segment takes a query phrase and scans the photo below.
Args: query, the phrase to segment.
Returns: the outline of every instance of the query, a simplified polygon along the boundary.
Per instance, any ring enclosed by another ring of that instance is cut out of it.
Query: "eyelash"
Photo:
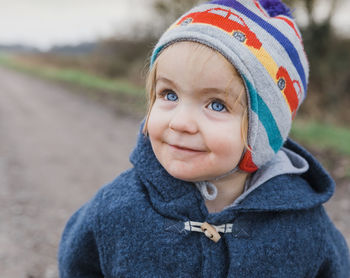
[[[206,107],[215,112],[224,112],[228,111],[227,107],[226,106],[222,100],[218,99],[211,99],[209,103]],[[159,93],[159,97],[163,98],[164,100],[174,102],[178,100],[178,96],[177,95],[173,90],[169,89],[165,89]],[[221,110],[217,110],[213,108],[213,104],[217,104],[216,103],[222,106],[222,108]],[[177,98],[172,100],[168,98],[169,95],[173,95]]]
[[[228,110],[226,106],[223,102],[222,100],[218,99],[212,99],[208,105],[208,108],[216,112],[224,112],[228,111]],[[222,106],[222,109],[220,110],[215,110],[213,107],[213,105],[216,103]]]
[[[156,94],[161,98],[168,101],[175,101],[175,100],[171,100],[167,98],[169,95],[170,94],[174,94],[176,96],[176,101],[178,98],[177,94],[172,90],[170,89],[164,89],[166,90],[162,90],[160,93]]]

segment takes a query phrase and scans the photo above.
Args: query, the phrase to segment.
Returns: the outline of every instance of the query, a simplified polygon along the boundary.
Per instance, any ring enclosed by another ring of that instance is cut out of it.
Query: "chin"
[[[226,172],[225,169],[220,169],[220,171],[213,171],[209,172],[208,169],[210,167],[205,167],[205,169],[198,167],[198,166],[193,168],[193,166],[191,165],[184,165],[181,163],[171,163],[163,165],[163,166],[168,173],[175,178],[185,181],[190,182],[196,182],[201,181],[210,180],[223,174],[224,174],[231,170],[229,168]]]
[[[190,182],[198,181],[202,178],[195,175],[192,174],[194,173],[186,173],[186,171],[185,171],[170,169],[165,168],[168,173],[175,178],[185,181]]]
[[[175,178],[177,178],[177,179],[189,182],[196,182],[200,181],[209,180],[216,176],[211,177],[211,176],[206,175],[202,175],[199,173],[187,173],[184,171],[168,171],[169,174]],[[218,174],[217,176],[219,176]]]

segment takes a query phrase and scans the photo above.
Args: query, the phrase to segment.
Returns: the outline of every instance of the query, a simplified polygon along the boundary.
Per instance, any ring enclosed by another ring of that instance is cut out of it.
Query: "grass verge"
[[[79,69],[63,68],[56,67],[49,65],[36,63],[35,61],[28,61],[18,56],[6,54],[0,52],[0,65],[9,68],[32,75],[70,85],[71,91],[82,93],[94,99],[105,103],[114,108],[117,113],[127,114],[140,118],[145,115],[146,107],[145,108],[146,101],[144,88],[137,86],[126,80],[120,79],[112,79],[91,74]],[[72,90],[76,88],[79,90]]]
[[[67,82],[87,88],[106,91],[113,93],[120,94],[126,94],[132,96],[144,96],[144,89],[134,85],[127,81],[120,79],[110,79],[102,77],[87,73],[81,70],[75,69],[65,69],[44,65],[34,65],[21,60],[20,58],[9,55],[4,54],[0,54],[0,64],[16,70],[55,80]]]
[[[343,154],[350,157],[350,129],[342,127],[338,127],[328,124],[312,121],[296,120],[293,124],[291,136],[297,140],[305,144],[310,146],[314,146],[322,150],[330,149],[340,154]]]

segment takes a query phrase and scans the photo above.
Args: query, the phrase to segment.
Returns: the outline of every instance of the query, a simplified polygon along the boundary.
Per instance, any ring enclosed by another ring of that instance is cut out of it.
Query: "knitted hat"
[[[253,172],[270,160],[282,146],[288,136],[295,113],[306,96],[309,68],[300,33],[286,6],[278,0],[215,0],[196,7],[192,9],[175,22],[161,37],[154,50],[151,60],[151,68],[158,56],[167,46],[180,41],[193,41],[203,44],[216,50],[224,56],[237,69],[245,83],[248,97],[248,144],[250,148],[245,153],[239,165],[240,169],[247,172]]]

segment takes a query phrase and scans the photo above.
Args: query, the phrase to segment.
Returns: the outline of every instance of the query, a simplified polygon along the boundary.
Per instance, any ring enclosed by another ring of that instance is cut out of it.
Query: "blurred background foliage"
[[[83,44],[78,47],[65,46],[53,47],[49,52],[39,52],[17,56],[17,60],[27,65],[47,66],[80,70],[100,77],[112,79],[126,79],[140,87],[144,87],[144,79],[148,66],[148,61],[151,51],[160,35],[172,22],[191,7],[205,1],[201,0],[150,0],[154,14],[152,22],[140,26],[135,23],[132,33],[139,35],[132,37],[125,37],[116,36],[98,41],[92,44]],[[316,10],[321,0],[284,0],[294,10],[302,9],[305,13],[306,19],[301,26],[305,47],[311,67],[308,96],[299,113],[304,118],[311,119],[348,126],[350,119],[350,72],[349,67],[350,63],[350,38],[342,37],[333,29],[332,20],[337,6],[341,5],[344,0],[329,0],[326,15],[321,20],[316,17]]]
[[[321,119],[348,125],[350,118],[350,111],[348,108],[350,104],[350,71],[348,70],[350,59],[350,39],[343,37],[336,33],[331,23],[334,16],[337,5],[341,5],[342,0],[329,0],[328,10],[326,16],[321,20],[317,20],[315,11],[319,1],[315,0],[288,0],[288,4],[293,7],[298,6],[303,6],[306,11],[307,21],[306,25],[301,28],[306,52],[308,55],[310,66],[309,95],[301,112],[311,117],[315,117]]]

